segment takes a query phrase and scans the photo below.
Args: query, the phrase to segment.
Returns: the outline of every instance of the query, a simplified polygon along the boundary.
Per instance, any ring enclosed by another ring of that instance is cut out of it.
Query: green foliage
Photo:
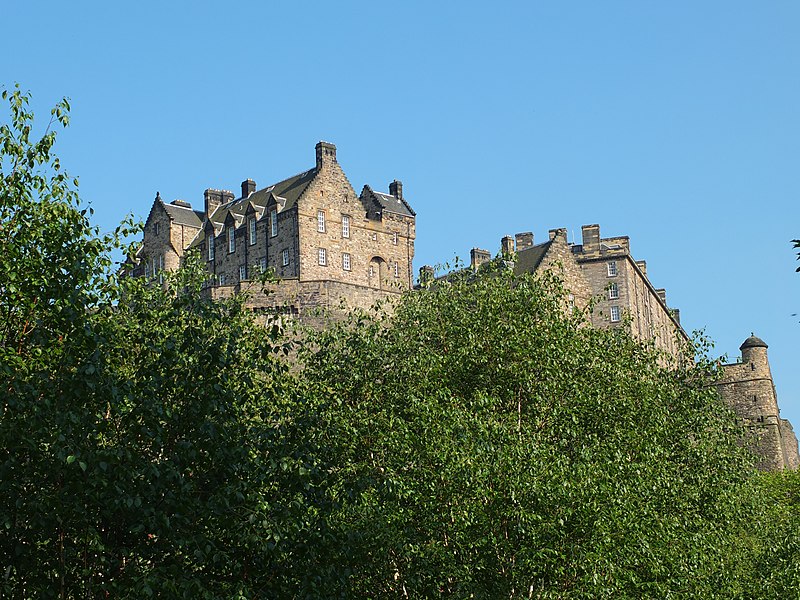
[[[354,573],[352,595],[375,597],[522,597],[557,598],[711,596],[728,586],[733,566],[727,555],[732,541],[729,529],[738,509],[736,492],[746,483],[747,465],[729,425],[732,421],[712,390],[701,385],[711,374],[694,368],[662,369],[661,358],[620,331],[589,328],[583,315],[567,313],[566,295],[554,279],[497,273],[467,281],[456,278],[407,297],[390,323],[357,318],[342,328],[321,334],[308,361],[308,372],[338,398],[332,419],[338,424],[343,471],[341,509],[334,519],[351,540],[345,559]]]

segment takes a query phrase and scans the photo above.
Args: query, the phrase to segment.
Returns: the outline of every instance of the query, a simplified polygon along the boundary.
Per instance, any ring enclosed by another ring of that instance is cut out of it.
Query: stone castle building
[[[404,197],[402,183],[396,180],[389,185],[389,193],[378,192],[366,184],[358,195],[338,163],[335,145],[320,141],[315,148],[315,167],[260,189],[251,178],[243,181],[239,198],[231,191],[206,189],[203,210],[196,210],[187,202],[178,199],[167,204],[157,195],[146,221],[143,240],[133,270],[133,276],[157,277],[160,271],[176,269],[189,250],[199,252],[209,271],[209,291],[215,298],[250,290],[248,302],[252,309],[303,315],[321,307],[336,308],[343,302],[348,306],[370,307],[376,300],[397,296],[412,285],[415,230],[415,213]],[[264,292],[252,282],[267,269],[272,269],[281,281]]]
[[[168,203],[157,195],[145,223],[143,241],[134,260],[131,274],[159,280],[163,271],[177,269],[188,252],[197,252],[209,271],[208,293],[217,298],[248,291],[248,306],[257,311],[295,315],[314,323],[317,308],[338,309],[342,306],[367,308],[379,300],[395,298],[412,287],[416,214],[404,197],[401,181],[392,181],[386,194],[365,185],[357,195],[338,162],[335,145],[321,141],[315,147],[315,167],[258,190],[252,178],[242,182],[240,197],[226,190],[206,189],[202,211],[179,199]],[[601,238],[599,225],[583,225],[581,244],[568,243],[566,229],[551,229],[548,240],[537,245],[530,231],[501,239],[501,258],[511,260],[517,273],[557,269],[570,293],[569,301],[581,306],[594,302],[590,320],[596,327],[625,327],[638,339],[651,342],[667,356],[682,356],[690,338],[680,325],[680,311],[667,305],[665,290],[651,284],[645,261],[632,258],[628,236]],[[742,362],[724,366],[724,377],[717,387],[723,399],[733,407],[741,424],[750,432],[763,469],[799,468],[800,464],[796,437],[788,420],[781,420],[764,342],[752,336],[741,346]],[[491,252],[473,247],[470,266],[475,270],[492,259]],[[262,271],[273,270],[280,280],[264,289],[255,283]],[[434,270],[422,267],[429,277]]]
[[[542,270],[557,269],[570,293],[570,301],[583,307],[593,300],[595,309],[589,314],[592,325],[599,327],[626,327],[635,338],[651,342],[668,356],[680,356],[690,340],[680,324],[680,311],[667,306],[665,289],[654,287],[647,274],[646,262],[632,258],[628,236],[601,238],[599,224],[582,226],[582,244],[570,244],[567,240],[567,229],[550,229],[548,241],[535,245],[532,232],[518,233],[515,237],[505,236],[501,241],[501,255],[514,256],[514,268],[517,273],[532,273]],[[492,258],[489,251],[473,247],[471,254],[471,265],[474,270]]]
[[[759,468],[766,470],[797,469],[800,465],[800,456],[798,456],[798,442],[790,422],[781,418],[774,384],[767,355],[767,343],[752,334],[740,347],[741,355],[740,361],[722,366],[724,375],[717,387],[723,400],[733,408],[739,422],[750,434],[749,438],[759,458]]]

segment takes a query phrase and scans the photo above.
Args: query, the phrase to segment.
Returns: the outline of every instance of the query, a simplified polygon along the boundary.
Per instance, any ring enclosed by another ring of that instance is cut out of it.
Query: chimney
[[[330,142],[320,141],[315,145],[316,155],[316,167],[318,171],[324,166],[336,162],[336,146]]]
[[[470,252],[471,262],[471,267],[474,272],[478,270],[479,266],[490,261],[491,259],[491,255],[489,251],[483,249],[477,248],[472,248]]]
[[[391,195],[398,199],[403,199],[403,186],[402,182],[398,180],[394,180],[393,182],[389,184],[389,191]]]
[[[242,198],[247,198],[252,193],[256,191],[256,182],[251,179],[247,179],[241,183],[241,188]]]
[[[507,235],[501,239],[501,252],[503,256],[511,256],[514,252],[514,240],[511,236]]]
[[[600,252],[600,233],[598,224],[582,225],[582,239],[583,251],[584,253],[591,252]]]
[[[188,202],[184,200],[180,199],[175,199],[177,200],[173,200],[170,204],[172,205],[191,209],[191,204]]]
[[[429,265],[425,265],[420,268],[419,273],[419,284],[423,287],[427,287],[434,279],[434,268]]]
[[[663,288],[655,290],[657,294],[663,303],[666,305],[666,290]]]
[[[209,218],[213,213],[222,203],[222,193],[220,190],[210,189],[206,189],[204,193],[205,213]]]
[[[647,265],[645,260],[639,260],[635,261],[637,266],[640,270],[646,277],[647,273]]]
[[[525,232],[521,233],[517,233],[515,236],[515,240],[517,252],[520,252],[529,248],[534,245],[534,236],[532,232]]]
[[[549,239],[552,241],[557,235],[562,235],[566,242],[567,236],[567,232],[566,228],[557,228],[549,230]]]
[[[680,309],[674,308],[669,310],[676,322],[680,325]]]
[[[226,204],[233,201],[235,197],[233,191],[223,190],[221,191],[220,192],[221,200],[222,204]]]

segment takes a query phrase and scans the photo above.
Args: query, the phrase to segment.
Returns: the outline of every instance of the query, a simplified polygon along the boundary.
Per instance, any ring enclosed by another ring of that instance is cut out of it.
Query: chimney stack
[[[252,193],[256,191],[256,182],[251,179],[247,179],[241,183],[241,188],[242,198],[247,198]]]
[[[391,195],[398,199],[403,199],[403,186],[402,182],[398,180],[394,180],[393,182],[389,184],[389,191]]]
[[[317,171],[327,165],[336,162],[336,146],[330,142],[320,141],[315,145],[316,157],[316,165]]]
[[[517,252],[520,252],[529,248],[534,245],[534,236],[532,232],[525,232],[521,233],[517,233],[515,236],[516,248]]]
[[[582,228],[582,239],[583,251],[584,253],[591,252],[600,252],[600,237],[599,224],[583,225]]]
[[[419,273],[419,284],[423,287],[427,287],[434,279],[434,268],[429,265],[425,265],[420,268]]]
[[[635,260],[636,264],[638,268],[639,268],[643,275],[647,276],[647,265],[645,260]]]
[[[476,272],[481,265],[490,261],[491,259],[491,255],[489,251],[483,249],[477,248],[472,248],[470,252],[471,262],[471,268]]]
[[[205,213],[207,217],[210,217],[222,203],[222,193],[220,190],[212,189],[205,189],[204,195]]]
[[[514,240],[511,236],[507,235],[501,239],[501,252],[503,256],[511,256],[514,252]]]

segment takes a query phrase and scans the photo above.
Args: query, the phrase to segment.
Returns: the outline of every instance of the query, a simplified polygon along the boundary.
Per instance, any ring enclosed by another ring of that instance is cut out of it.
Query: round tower
[[[771,374],[768,361],[767,350],[768,346],[764,341],[752,334],[743,343],[740,347],[742,363],[750,366],[750,370],[758,374],[759,376],[771,378]]]

